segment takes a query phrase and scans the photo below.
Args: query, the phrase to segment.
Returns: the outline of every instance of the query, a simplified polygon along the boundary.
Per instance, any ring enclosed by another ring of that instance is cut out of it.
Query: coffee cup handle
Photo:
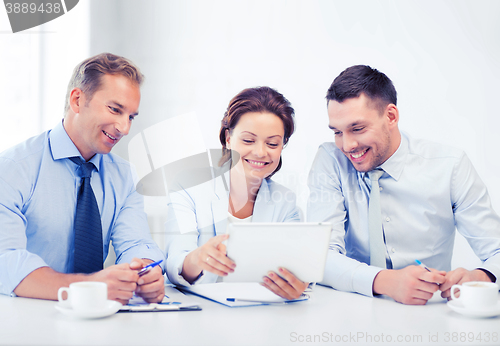
[[[60,287],[58,291],[58,300],[61,302],[68,302],[69,300],[70,291],[69,287]],[[65,292],[67,293],[67,299],[62,299],[62,293]]]
[[[460,289],[461,287],[461,285],[453,285],[451,288],[450,293],[452,300],[457,300],[461,298],[455,296],[455,289]]]

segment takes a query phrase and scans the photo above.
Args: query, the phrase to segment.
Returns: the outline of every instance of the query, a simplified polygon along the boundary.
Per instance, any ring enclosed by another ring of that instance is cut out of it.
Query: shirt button
[[[393,247],[391,250],[392,253],[395,253],[396,251],[395,247],[394,249]]]
[[[383,187],[380,186],[379,189],[381,192],[383,189]]]
[[[390,217],[386,217],[385,221],[386,219],[386,222],[389,222],[391,220]]]

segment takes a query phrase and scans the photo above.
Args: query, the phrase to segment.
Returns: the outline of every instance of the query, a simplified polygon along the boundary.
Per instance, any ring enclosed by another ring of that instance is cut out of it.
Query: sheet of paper
[[[296,300],[286,300],[278,296],[259,284],[260,283],[230,283],[223,282],[219,283],[194,285],[189,287],[178,287],[180,289],[220,303],[231,307],[246,306],[269,304],[285,304],[309,299],[309,296],[304,294]],[[228,299],[234,299],[234,301],[228,301]]]

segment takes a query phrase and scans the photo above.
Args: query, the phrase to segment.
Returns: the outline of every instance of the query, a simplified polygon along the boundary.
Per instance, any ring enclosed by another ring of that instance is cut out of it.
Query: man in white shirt
[[[333,82],[327,93],[329,124],[335,135],[335,143],[324,143],[319,149],[309,176],[310,197],[308,204],[308,221],[332,221],[333,228],[329,254],[323,283],[340,290],[357,292],[369,296],[384,294],[404,304],[425,304],[437,290],[442,290],[442,296],[448,298],[453,284],[469,281],[496,281],[500,273],[500,219],[492,209],[487,191],[466,155],[460,150],[426,141],[412,139],[399,131],[398,125],[399,115],[396,91],[390,79],[384,74],[368,66],[358,65],[346,69]],[[371,257],[377,255],[370,248],[370,230],[369,205],[372,182],[369,177],[376,171],[380,171],[379,188],[381,235],[381,265],[370,265]],[[461,268],[451,271],[451,258],[456,228],[465,237],[483,263],[481,267],[471,271]],[[429,269],[415,265],[415,260],[421,260]]]

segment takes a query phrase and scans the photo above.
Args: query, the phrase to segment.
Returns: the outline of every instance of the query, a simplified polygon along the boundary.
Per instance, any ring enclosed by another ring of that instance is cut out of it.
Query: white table
[[[308,301],[284,305],[231,308],[197,297],[192,298],[199,301],[203,311],[182,312],[120,313],[103,319],[91,320],[80,320],[67,317],[54,309],[57,302],[0,296],[0,345],[300,345],[363,345],[367,344],[386,345],[500,345],[500,317],[485,319],[474,319],[462,316],[450,310],[445,301],[436,296],[425,306],[406,306],[387,299],[365,297],[357,294],[341,292],[318,285],[314,290],[313,297]],[[496,333],[496,340],[491,337]]]

